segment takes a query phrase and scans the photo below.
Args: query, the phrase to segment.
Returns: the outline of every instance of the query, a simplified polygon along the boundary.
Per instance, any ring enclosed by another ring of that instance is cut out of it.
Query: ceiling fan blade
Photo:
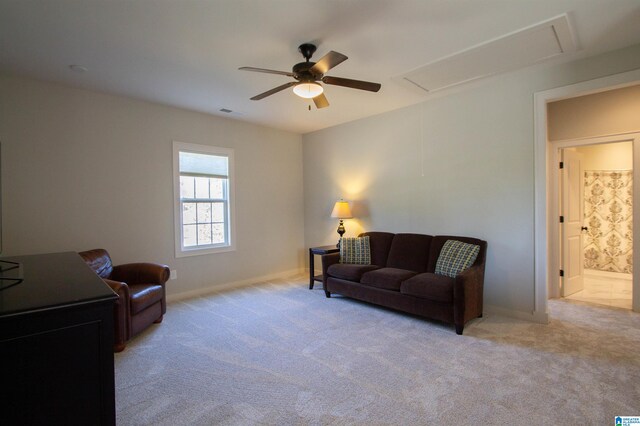
[[[322,108],[327,107],[329,106],[329,102],[323,92],[321,94],[313,98],[315,105],[318,109]]]
[[[329,71],[332,68],[345,61],[348,57],[340,53],[334,51],[330,51],[319,60],[308,70],[313,74],[317,76],[322,75]]]
[[[289,72],[280,71],[267,69],[251,67],[240,67],[239,70],[243,70],[247,71],[258,72],[274,74],[283,75],[293,77],[294,75],[293,73]]]
[[[325,84],[336,85],[346,87],[374,92],[378,92],[381,87],[381,84],[357,80],[355,80],[337,77],[326,76],[321,79]]]
[[[289,82],[265,92],[250,98],[252,100],[260,100],[266,97],[293,86],[299,83],[297,82]]]

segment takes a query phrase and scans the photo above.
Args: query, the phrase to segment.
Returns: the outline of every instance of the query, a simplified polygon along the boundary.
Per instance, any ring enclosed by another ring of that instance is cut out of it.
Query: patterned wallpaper
[[[618,171],[585,171],[585,218],[588,228],[584,249],[585,260],[584,264],[585,268],[611,272],[632,273],[632,242],[632,171],[622,170]]]

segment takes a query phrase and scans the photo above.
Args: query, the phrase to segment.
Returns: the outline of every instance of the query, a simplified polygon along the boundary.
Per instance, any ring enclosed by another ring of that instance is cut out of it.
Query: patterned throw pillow
[[[470,267],[475,262],[480,250],[480,246],[466,243],[455,240],[447,240],[443,246],[436,264],[435,273],[455,278],[456,275]]]
[[[346,237],[341,238],[340,243],[340,263],[351,264],[371,265],[370,245],[369,236],[368,236],[354,238]]]

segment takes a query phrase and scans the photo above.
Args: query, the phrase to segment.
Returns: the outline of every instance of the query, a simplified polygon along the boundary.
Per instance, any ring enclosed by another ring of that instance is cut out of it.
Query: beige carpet
[[[336,296],[326,300],[322,289],[309,290],[303,278],[266,283],[236,291],[170,304],[163,324],[155,325],[131,342],[124,352],[116,355],[116,388],[118,425],[350,425],[614,425],[614,415],[640,416],[640,315],[621,309],[560,300],[550,301],[552,324],[541,325],[490,315],[469,324],[461,337],[451,327]]]

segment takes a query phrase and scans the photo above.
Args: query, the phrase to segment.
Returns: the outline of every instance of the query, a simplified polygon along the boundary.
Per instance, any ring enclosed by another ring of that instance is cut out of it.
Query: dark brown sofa
[[[481,317],[483,312],[483,288],[487,242],[479,239],[453,236],[433,236],[418,234],[396,234],[384,232],[368,232],[360,235],[370,237],[371,265],[356,265],[339,263],[340,253],[322,255],[323,283],[327,299],[334,293],[405,312],[455,325],[456,333],[461,335],[465,324],[474,318]],[[456,240],[481,246],[478,256],[473,265],[453,278],[435,274],[436,264],[442,248],[447,240]]]
[[[131,338],[145,329],[153,323],[160,323],[166,311],[165,283],[169,279],[170,271],[168,266],[154,263],[133,263],[113,266],[112,261],[107,251],[103,249],[96,249],[78,253],[84,260],[111,288],[119,296],[114,308],[114,352],[121,352]]]

